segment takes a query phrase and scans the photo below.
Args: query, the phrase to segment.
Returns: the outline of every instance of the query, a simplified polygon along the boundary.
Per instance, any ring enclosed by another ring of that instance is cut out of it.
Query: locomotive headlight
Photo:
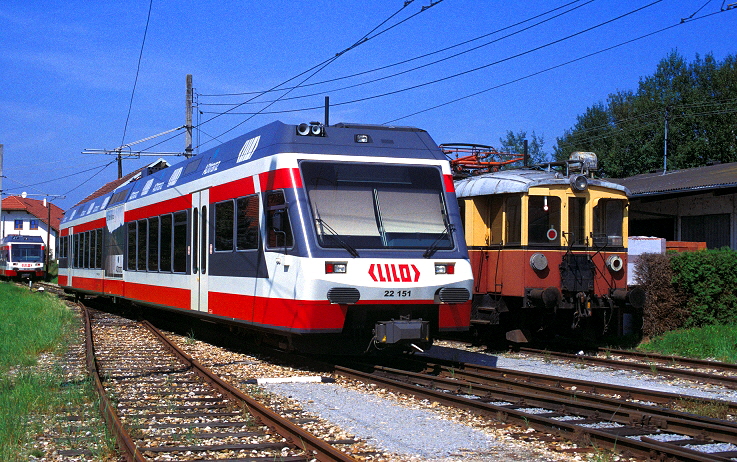
[[[356,134],[355,137],[355,142],[358,143],[370,143],[370,139],[369,135],[365,134]]]
[[[454,274],[454,263],[436,263],[435,266],[435,274]]]
[[[530,267],[537,271],[541,271],[545,270],[548,266],[548,262],[547,258],[544,254],[540,253],[534,253],[530,258]]]
[[[347,271],[347,262],[325,262],[325,274],[346,273]]]
[[[620,272],[623,268],[623,262],[622,258],[616,255],[612,255],[607,258],[606,263],[607,267],[614,272]]]

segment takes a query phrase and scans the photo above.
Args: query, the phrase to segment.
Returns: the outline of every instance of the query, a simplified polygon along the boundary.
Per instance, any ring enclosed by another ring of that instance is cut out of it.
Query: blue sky
[[[130,116],[126,124],[149,8],[149,1],[2,0],[0,6],[0,144],[4,145],[3,193],[66,195],[54,202],[66,209],[118,175],[113,156],[82,154],[85,149],[111,149],[185,124],[185,74],[193,74],[201,125],[194,135],[201,151],[275,120],[291,123],[323,120],[324,96],[331,96],[330,122],[390,123],[425,128],[438,143],[457,142],[497,145],[508,129],[543,135],[547,152],[586,109],[618,90],[636,89],[639,79],[654,73],[657,63],[675,49],[689,61],[711,52],[719,60],[737,52],[737,8],[716,14],[735,0],[565,0],[526,2],[443,0],[432,5],[431,0],[416,0],[403,8],[404,0],[360,1],[236,1],[153,0]],[[272,88],[344,51],[368,33],[370,39],[345,52],[308,79],[310,72],[286,84],[317,84],[269,94],[235,108],[258,92]],[[185,138],[180,136],[165,136],[135,146],[150,151],[180,152]],[[676,24],[673,28],[590,57],[585,56]],[[124,174],[154,159],[145,157],[124,161]],[[444,51],[440,50],[475,38],[480,39]],[[253,118],[242,113],[264,110]]]

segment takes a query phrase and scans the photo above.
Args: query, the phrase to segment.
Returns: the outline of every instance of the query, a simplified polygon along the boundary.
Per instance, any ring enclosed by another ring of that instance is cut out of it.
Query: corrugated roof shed
[[[737,163],[726,163],[688,169],[670,171],[663,174],[662,172],[642,174],[622,179],[611,179],[610,181],[618,183],[629,189],[633,198],[645,196],[684,193],[690,193],[718,189],[737,188]]]
[[[11,196],[2,200],[2,208],[3,212],[8,211],[25,211],[36,217],[41,221],[48,224],[49,210],[43,205],[43,201],[29,198],[23,198],[19,196]],[[51,228],[58,231],[60,226],[61,219],[64,212],[61,208],[50,202],[51,212]]]

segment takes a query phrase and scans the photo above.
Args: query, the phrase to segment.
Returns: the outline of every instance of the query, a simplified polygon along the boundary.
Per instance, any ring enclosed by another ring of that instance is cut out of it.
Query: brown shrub
[[[643,336],[651,337],[683,327],[688,315],[686,295],[672,285],[673,271],[670,264],[670,256],[657,254],[643,254],[635,266],[639,279],[647,297],[643,315]]]

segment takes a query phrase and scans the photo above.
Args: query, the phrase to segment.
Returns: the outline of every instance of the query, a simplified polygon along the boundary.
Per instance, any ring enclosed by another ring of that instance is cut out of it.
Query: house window
[[[30,229],[33,230],[37,230],[38,228],[38,220],[36,220],[32,219],[31,221],[30,219]]]
[[[14,229],[17,230],[22,230],[23,228],[23,220],[18,220],[17,218],[14,222]]]

